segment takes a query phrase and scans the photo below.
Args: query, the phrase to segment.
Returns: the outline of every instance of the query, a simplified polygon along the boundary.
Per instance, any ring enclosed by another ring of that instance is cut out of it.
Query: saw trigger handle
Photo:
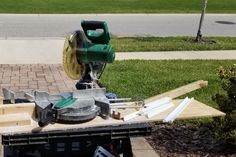
[[[82,27],[86,36],[92,43],[99,44],[108,44],[110,40],[110,37],[107,24],[105,23],[107,22],[101,21],[82,21],[81,24]]]

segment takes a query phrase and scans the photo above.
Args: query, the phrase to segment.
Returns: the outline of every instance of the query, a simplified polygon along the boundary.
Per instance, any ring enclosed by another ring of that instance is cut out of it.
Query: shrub
[[[214,97],[213,95],[213,100],[215,100],[219,106],[220,110],[226,113],[225,117],[223,118],[217,118],[215,119],[216,131],[217,134],[220,139],[226,141],[224,142],[230,143],[234,145],[236,145],[236,65],[232,65],[234,66],[224,67],[220,67],[219,70],[218,75],[221,81],[221,86],[223,90],[218,92]]]

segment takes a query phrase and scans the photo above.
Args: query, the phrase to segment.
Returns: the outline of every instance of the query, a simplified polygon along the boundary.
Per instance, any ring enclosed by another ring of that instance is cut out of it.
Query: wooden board
[[[3,97],[0,97],[0,106],[3,105]]]
[[[37,121],[36,121],[32,119],[31,125],[22,126],[8,127],[0,127],[0,134],[5,134],[24,133],[39,132],[59,130],[75,129],[101,126],[118,125],[122,125],[134,123],[150,122],[154,122],[161,121],[176,107],[181,100],[175,100],[172,102],[176,105],[175,106],[156,116],[149,119],[143,116],[138,117],[129,121],[125,122],[121,120],[117,120],[112,118],[105,120],[98,116],[93,120],[85,123],[77,124],[61,124],[57,123],[53,124],[50,124],[43,128],[39,127],[38,126]],[[221,112],[198,101],[194,100],[182,113],[178,118],[179,119],[183,119],[203,117],[209,117],[224,116],[224,113]],[[128,110],[131,112],[132,114],[132,110]],[[127,109],[126,112],[128,111]]]
[[[3,127],[14,126],[18,126],[31,125],[31,118],[28,113],[20,113],[16,114],[10,114],[0,115],[0,126]]]
[[[173,99],[177,98],[178,97],[186,94],[196,90],[207,86],[208,85],[208,81],[201,80],[197,80],[199,81],[196,81],[186,85],[180,87],[166,92],[149,98],[145,100],[145,103],[150,103],[148,102],[154,101],[161,98],[165,97],[169,97]]]
[[[27,113],[31,116],[33,117],[34,116],[35,108],[35,104],[33,103],[22,103],[20,104],[8,104],[0,105],[0,115],[12,114],[23,113]]]

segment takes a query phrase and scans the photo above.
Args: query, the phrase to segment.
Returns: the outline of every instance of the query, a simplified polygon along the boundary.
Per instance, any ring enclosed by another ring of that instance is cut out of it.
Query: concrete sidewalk
[[[34,38],[30,39],[28,38],[26,39],[16,39],[0,40],[0,54],[1,58],[0,60],[0,64],[58,64],[62,63],[62,54],[64,39],[60,38],[46,38],[48,39],[42,38],[43,39],[38,38]],[[229,50],[227,51],[181,51],[159,52],[129,52],[121,53],[123,52],[116,53],[116,60],[136,59],[155,60],[178,59],[236,59],[236,50]]]
[[[176,51],[156,52],[132,52],[120,53],[116,53],[116,60],[128,60],[132,59],[145,60],[180,60],[178,59],[185,60],[197,60],[195,59],[204,60],[227,60],[236,59],[236,50],[221,50],[219,51]]]

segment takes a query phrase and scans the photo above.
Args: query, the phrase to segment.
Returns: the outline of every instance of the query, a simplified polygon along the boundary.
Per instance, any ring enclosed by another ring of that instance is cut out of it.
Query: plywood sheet
[[[1,127],[0,125],[0,134],[7,134],[12,133],[10,134],[19,133],[25,133],[38,132],[58,130],[63,130],[79,128],[84,128],[101,126],[118,125],[122,125],[134,123],[150,122],[154,122],[161,121],[171,112],[175,109],[174,108],[183,100],[172,100],[175,105],[175,106],[156,116],[149,119],[143,116],[138,117],[129,121],[125,122],[121,120],[117,120],[112,118],[105,120],[98,116],[93,120],[85,123],[77,124],[58,124],[60,123],[50,124],[43,128],[38,127],[37,123],[38,122],[32,119],[31,125],[22,126],[8,127]],[[224,113],[221,112],[198,101],[194,100],[182,113],[177,119],[185,119],[192,118],[205,117],[209,117],[224,116]],[[126,113],[129,110],[125,110]],[[132,110],[129,111],[132,113]]]

